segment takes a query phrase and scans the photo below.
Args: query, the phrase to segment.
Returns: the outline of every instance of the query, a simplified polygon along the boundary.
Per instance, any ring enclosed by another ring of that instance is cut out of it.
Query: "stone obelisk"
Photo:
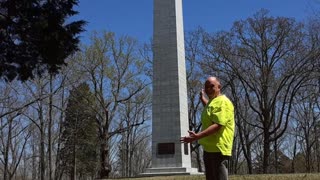
[[[180,137],[186,135],[189,128],[188,117],[187,87],[186,78],[185,52],[184,43],[184,38],[182,4],[182,0],[154,0],[153,53],[153,75],[152,130],[152,168],[147,169],[146,174],[154,174],[159,175],[164,174],[190,174],[196,172],[196,168],[191,168],[191,159],[189,146],[180,142]]]

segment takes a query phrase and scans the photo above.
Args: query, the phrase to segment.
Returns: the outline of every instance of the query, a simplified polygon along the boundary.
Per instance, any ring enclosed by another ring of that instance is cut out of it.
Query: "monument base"
[[[165,168],[150,168],[146,169],[146,172],[144,173],[139,174],[139,177],[144,177],[161,176],[166,176],[183,175],[200,175],[204,173],[199,173],[197,168],[193,168],[179,167],[167,167]]]

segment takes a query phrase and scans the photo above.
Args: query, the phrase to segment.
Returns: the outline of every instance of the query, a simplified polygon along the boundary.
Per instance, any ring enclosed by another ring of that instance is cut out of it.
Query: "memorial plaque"
[[[190,154],[189,153],[188,149],[189,145],[188,143],[184,143],[184,154],[186,155]]]
[[[175,144],[173,143],[159,143],[158,146],[158,154],[161,155],[167,155],[174,154],[175,152],[175,147],[174,149]]]

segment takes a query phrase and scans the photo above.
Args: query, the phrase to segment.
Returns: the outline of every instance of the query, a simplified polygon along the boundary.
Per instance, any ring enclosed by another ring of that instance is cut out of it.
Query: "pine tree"
[[[71,179],[76,179],[77,175],[81,174],[81,176],[93,176],[97,170],[98,160],[98,145],[97,128],[95,120],[95,114],[93,110],[94,105],[92,95],[90,91],[89,87],[85,82],[71,91],[66,110],[66,118],[63,124],[63,129],[61,143],[62,147],[59,155],[60,157],[60,168],[66,171],[65,173],[69,175]]]
[[[81,20],[67,23],[68,18],[77,14],[78,12],[73,10],[73,6],[78,4],[78,0],[1,0],[0,5],[0,78],[10,81],[16,78],[22,80],[26,80],[32,78],[36,75],[41,75],[47,71],[52,74],[57,73],[62,66],[66,64],[65,59],[77,50],[79,41],[78,35],[83,29],[85,22]]]

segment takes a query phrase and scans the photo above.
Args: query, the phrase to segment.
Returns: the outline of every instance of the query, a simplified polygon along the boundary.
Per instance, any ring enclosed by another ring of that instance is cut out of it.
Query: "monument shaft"
[[[185,135],[189,129],[186,74],[184,39],[182,8],[182,0],[154,0],[154,24],[153,47],[154,58],[153,59],[153,91],[152,146],[152,168],[168,168],[172,167],[181,168],[191,168],[191,164],[190,151],[187,145],[180,143],[180,137]]]

